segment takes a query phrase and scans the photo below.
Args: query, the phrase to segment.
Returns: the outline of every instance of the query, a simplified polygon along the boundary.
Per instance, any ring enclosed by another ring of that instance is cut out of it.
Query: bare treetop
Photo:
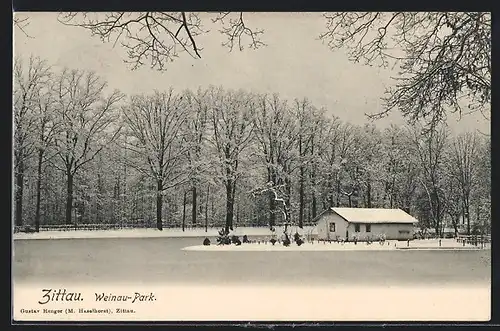
[[[171,62],[183,52],[194,58],[201,58],[202,49],[197,42],[197,37],[208,32],[203,27],[200,13],[186,12],[139,12],[79,13],[72,12],[59,14],[59,21],[67,25],[82,27],[90,31],[93,36],[97,36],[104,42],[112,42],[115,46],[118,42],[126,49],[128,58],[126,62],[131,64],[134,70],[148,62],[150,67],[159,70],[166,70],[167,63]],[[230,50],[237,44],[239,49],[243,50],[243,43],[246,38],[250,39],[249,47],[255,49],[265,45],[259,38],[263,31],[250,29],[245,23],[242,13],[237,13],[237,19],[230,18],[233,13],[218,13],[211,22],[222,25],[219,32],[227,37],[227,41],[222,44]]]
[[[27,32],[25,29],[30,23],[29,18],[27,17],[22,18],[14,16],[13,21],[14,27],[18,28],[24,35],[30,38],[32,38]]]
[[[491,97],[491,13],[461,12],[404,12],[386,13],[376,12],[346,12],[323,14],[327,20],[325,32],[319,36],[332,49],[347,48],[351,61],[386,67],[390,65],[399,66],[399,77],[394,78],[396,84],[386,91],[385,110],[369,116],[377,118],[387,115],[391,110],[399,108],[410,121],[425,119],[432,125],[445,119],[447,111],[458,113],[460,116],[469,112],[481,111],[486,118],[489,112]],[[469,110],[463,109],[464,103]]]

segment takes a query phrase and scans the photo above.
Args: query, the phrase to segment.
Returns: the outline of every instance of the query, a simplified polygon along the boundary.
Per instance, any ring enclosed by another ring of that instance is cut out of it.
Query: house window
[[[408,234],[411,233],[407,230],[399,230],[399,234]]]
[[[360,232],[360,224],[355,224],[355,232]]]
[[[335,223],[331,223],[329,224],[330,228],[330,232],[336,232],[336,228]]]
[[[366,232],[371,232],[371,224],[366,224]]]

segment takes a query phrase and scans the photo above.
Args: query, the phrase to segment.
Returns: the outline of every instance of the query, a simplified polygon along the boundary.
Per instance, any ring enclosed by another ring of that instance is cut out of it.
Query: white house
[[[326,210],[316,218],[316,228],[318,235],[318,239],[325,240],[344,240],[347,238],[350,242],[355,238],[360,241],[373,240],[377,240],[382,237],[389,240],[402,240],[413,239],[414,225],[419,221],[407,213],[400,209],[353,208],[332,208]]]

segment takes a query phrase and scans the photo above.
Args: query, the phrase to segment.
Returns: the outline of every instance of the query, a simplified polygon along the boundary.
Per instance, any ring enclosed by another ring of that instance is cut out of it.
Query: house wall
[[[348,226],[349,236],[349,240],[351,240],[356,236],[360,241],[364,241],[370,238],[373,240],[378,240],[381,235],[385,235],[386,240],[404,240],[413,239],[414,231],[413,224],[400,224],[396,223],[380,224],[371,224],[371,232],[366,232],[366,224],[360,222],[360,232],[355,232],[355,224],[350,222]]]
[[[346,232],[348,224],[346,221],[337,214],[332,212],[328,212],[323,214],[317,224],[318,239],[328,240],[345,239],[346,237]],[[330,232],[330,223],[335,223],[335,232]]]
[[[383,224],[371,223],[371,232],[366,232],[366,223],[360,223],[360,232],[355,232],[355,227],[354,223],[349,223],[337,214],[333,212],[326,212],[320,217],[316,227],[318,235],[318,239],[327,240],[346,239],[346,235],[348,235],[349,242],[353,240],[356,235],[359,241],[365,241],[369,239],[378,240],[382,234],[388,240],[402,240],[413,239],[414,232],[414,228],[413,224],[401,224],[393,223]],[[330,223],[335,223],[335,232],[330,232]]]

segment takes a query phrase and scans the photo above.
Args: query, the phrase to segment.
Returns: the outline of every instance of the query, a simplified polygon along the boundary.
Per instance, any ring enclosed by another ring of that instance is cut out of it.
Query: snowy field
[[[93,238],[135,238],[190,237],[218,237],[219,228],[209,228],[206,233],[204,228],[186,229],[183,232],[181,228],[168,228],[163,230],[140,228],[142,229],[97,230],[96,231],[80,230],[56,231],[44,231],[36,233],[13,233],[13,239],[60,239]],[[271,233],[268,227],[239,227],[230,233],[239,236],[245,235],[250,236],[261,236],[262,238],[269,237]],[[302,230],[292,226],[292,231],[298,230],[298,232],[305,235],[308,234],[316,235],[317,233],[314,227],[305,227]],[[276,235],[280,236],[284,230],[280,227],[276,227]]]
[[[446,285],[453,283],[489,283],[491,275],[491,250],[422,250],[350,251],[346,250],[305,252],[292,250],[267,252],[251,251],[233,252],[189,251],[182,248],[200,245],[203,238],[89,238],[74,240],[14,240],[13,277],[16,281],[31,283],[72,280],[76,282],[121,283],[139,282],[165,284],[183,282],[211,284],[231,283],[282,284],[368,284],[372,285],[399,284],[423,284],[436,283]],[[318,244],[324,246],[335,244]]]

